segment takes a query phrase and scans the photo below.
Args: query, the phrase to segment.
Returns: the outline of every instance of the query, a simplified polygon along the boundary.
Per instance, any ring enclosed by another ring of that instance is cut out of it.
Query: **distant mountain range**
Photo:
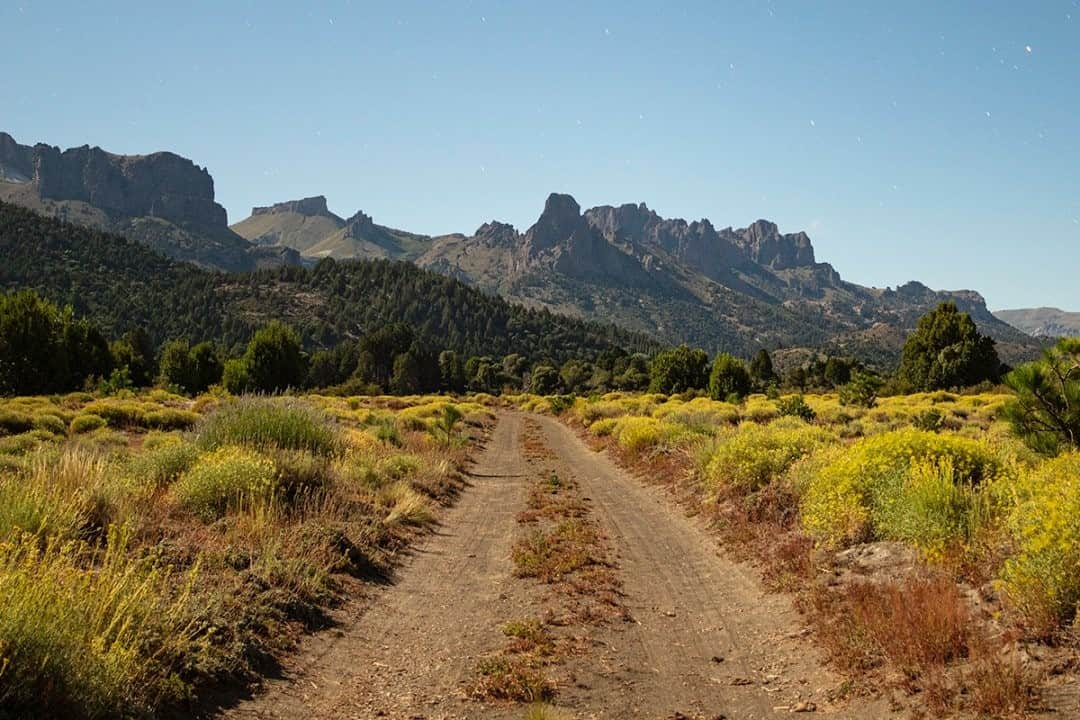
[[[583,212],[572,196],[552,193],[535,223],[523,232],[498,220],[485,223],[473,233],[430,237],[379,225],[361,211],[346,220],[330,211],[321,195],[254,209],[251,216],[231,228],[257,245],[294,247],[307,259],[389,258],[412,262],[529,306],[608,321],[652,335],[668,343],[687,342],[713,350],[724,349],[748,356],[758,348],[819,348],[886,364],[895,361],[907,333],[921,314],[943,300],[953,300],[999,341],[1003,356],[1013,360],[1031,357],[1037,344],[1030,337],[992,316],[980,294],[970,291],[936,292],[915,281],[893,290],[868,288],[844,281],[830,264],[817,262],[810,238],[803,232],[785,234],[773,223],[761,219],[744,228],[717,228],[708,220],[664,219],[644,204],[594,207]]]
[[[1042,307],[1026,309],[998,310],[994,314],[997,318],[1032,336],[1052,338],[1071,336],[1080,336],[1080,312],[1069,312],[1056,308]]]
[[[536,222],[523,232],[498,220],[483,224],[473,233],[432,237],[380,225],[362,211],[344,219],[330,211],[321,195],[252,209],[252,215],[228,228],[223,208],[214,201],[213,181],[207,171],[176,155],[118,156],[88,146],[65,151],[45,145],[23,146],[0,133],[0,198],[70,221],[123,234],[174,258],[230,271],[276,264],[312,264],[319,260],[389,259],[410,262],[527,306],[617,324],[667,343],[688,342],[712,351],[724,349],[747,357],[761,347],[792,352],[804,347],[853,356],[884,366],[895,363],[905,336],[922,314],[943,300],[953,300],[995,339],[1008,362],[1033,356],[1039,342],[989,312],[982,297],[974,291],[935,291],[915,281],[893,289],[868,288],[843,280],[830,264],[817,261],[810,238],[804,232],[782,233],[774,223],[760,219],[743,228],[716,227],[708,220],[665,219],[642,203],[581,209],[571,195],[550,194]]]

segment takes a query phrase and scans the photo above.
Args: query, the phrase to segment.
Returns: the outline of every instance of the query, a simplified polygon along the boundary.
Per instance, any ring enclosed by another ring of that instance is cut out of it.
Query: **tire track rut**
[[[825,703],[825,689],[835,687],[840,679],[824,670],[805,639],[795,639],[801,627],[787,597],[766,594],[751,571],[718,555],[715,540],[674,508],[670,500],[617,467],[606,455],[592,451],[568,428],[552,418],[534,416],[554,457],[541,463],[524,458],[520,441],[525,415],[503,412],[456,505],[444,513],[438,531],[421,543],[388,588],[378,590],[366,611],[355,607],[338,613],[339,628],[304,640],[282,679],[267,679],[257,696],[223,713],[224,718],[390,718],[444,720],[523,717],[520,707],[483,705],[465,695],[479,658],[496,650],[504,640],[499,629],[508,620],[537,615],[541,595],[533,582],[514,577],[510,551],[520,530],[515,515],[524,508],[528,481],[544,465],[576,479],[617,553],[625,603],[635,621],[610,623],[592,631],[595,648],[566,662],[574,683],[561,687],[558,702],[575,718],[709,718],[745,719],[775,717],[796,701],[812,701],[831,717],[891,718],[885,703],[834,708]]]

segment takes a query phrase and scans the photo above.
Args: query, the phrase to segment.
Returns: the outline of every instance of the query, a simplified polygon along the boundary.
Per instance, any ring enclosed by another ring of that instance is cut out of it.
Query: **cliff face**
[[[169,152],[132,156],[116,155],[95,147],[84,146],[65,150],[44,144],[22,146],[6,133],[0,134],[0,197],[75,222],[125,234],[175,258],[230,270],[247,270],[262,265],[300,262],[296,252],[256,248],[228,228],[225,209],[214,200],[214,182],[208,171],[187,159]]]

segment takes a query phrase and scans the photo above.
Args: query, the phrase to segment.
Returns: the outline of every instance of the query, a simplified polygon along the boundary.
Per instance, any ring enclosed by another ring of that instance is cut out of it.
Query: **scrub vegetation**
[[[289,650],[302,631],[321,625],[324,615],[357,583],[379,581],[394,567],[395,557],[460,489],[459,475],[471,444],[482,436],[492,413],[479,405],[434,397],[380,398],[182,396],[158,390],[99,397],[81,393],[0,400],[0,638],[0,714],[6,717],[141,718],[164,706],[185,706],[213,683],[243,681],[266,669],[271,658]]]

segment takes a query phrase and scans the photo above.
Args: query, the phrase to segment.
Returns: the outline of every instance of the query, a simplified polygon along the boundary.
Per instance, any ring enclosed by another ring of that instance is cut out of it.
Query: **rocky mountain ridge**
[[[708,220],[665,219],[644,203],[594,207],[583,211],[571,195],[552,193],[536,221],[523,232],[506,223],[492,220],[473,232],[427,237],[381,226],[362,212],[342,232],[353,240],[348,245],[333,237],[304,252],[310,258],[386,257],[409,261],[524,304],[587,318],[604,318],[672,343],[686,341],[714,350],[724,349],[750,355],[757,347],[820,347],[889,363],[897,357],[904,335],[924,312],[943,300],[953,300],[1001,343],[1004,355],[1017,360],[1032,355],[1036,344],[1030,338],[992,316],[980,294],[971,291],[937,292],[915,281],[892,289],[869,288],[845,281],[830,264],[817,261],[811,240],[805,232],[782,233],[775,223],[760,218],[743,228],[717,228]],[[276,216],[280,226],[296,224],[298,213],[286,202]],[[233,228],[252,240],[242,223]]]
[[[1080,312],[1071,312],[1051,307],[1001,310],[994,313],[997,318],[1030,335],[1042,338],[1073,337],[1080,336]]]
[[[208,170],[170,151],[143,155],[119,155],[86,145],[66,150],[40,143],[33,146],[20,145],[12,136],[0,132],[0,198],[41,212],[91,227],[120,233],[141,241],[174,258],[231,270],[253,269],[258,266],[301,262],[298,253],[289,247],[257,248],[228,228],[226,209],[215,201],[214,182]]]
[[[214,200],[214,181],[207,170],[173,153],[125,156],[86,146],[63,151],[47,145],[24,146],[0,132],[0,198],[78,224],[125,235],[170,257],[233,272],[280,264],[313,264],[321,260],[382,259],[407,261],[533,308],[615,323],[669,343],[682,342],[749,355],[759,348],[810,348],[855,355],[886,365],[895,361],[904,335],[924,312],[943,300],[953,300],[998,341],[1007,360],[1029,358],[1037,348],[1036,340],[991,315],[978,293],[934,291],[916,282],[885,290],[844,281],[832,266],[818,260],[806,232],[784,233],[770,220],[757,220],[744,227],[718,226],[707,220],[666,219],[643,203],[600,206],[583,210],[570,194],[551,193],[536,221],[524,231],[493,219],[471,234],[457,233],[434,237],[383,226],[362,210],[345,217],[332,213],[323,195],[254,208],[251,216],[228,228],[224,208]]]

